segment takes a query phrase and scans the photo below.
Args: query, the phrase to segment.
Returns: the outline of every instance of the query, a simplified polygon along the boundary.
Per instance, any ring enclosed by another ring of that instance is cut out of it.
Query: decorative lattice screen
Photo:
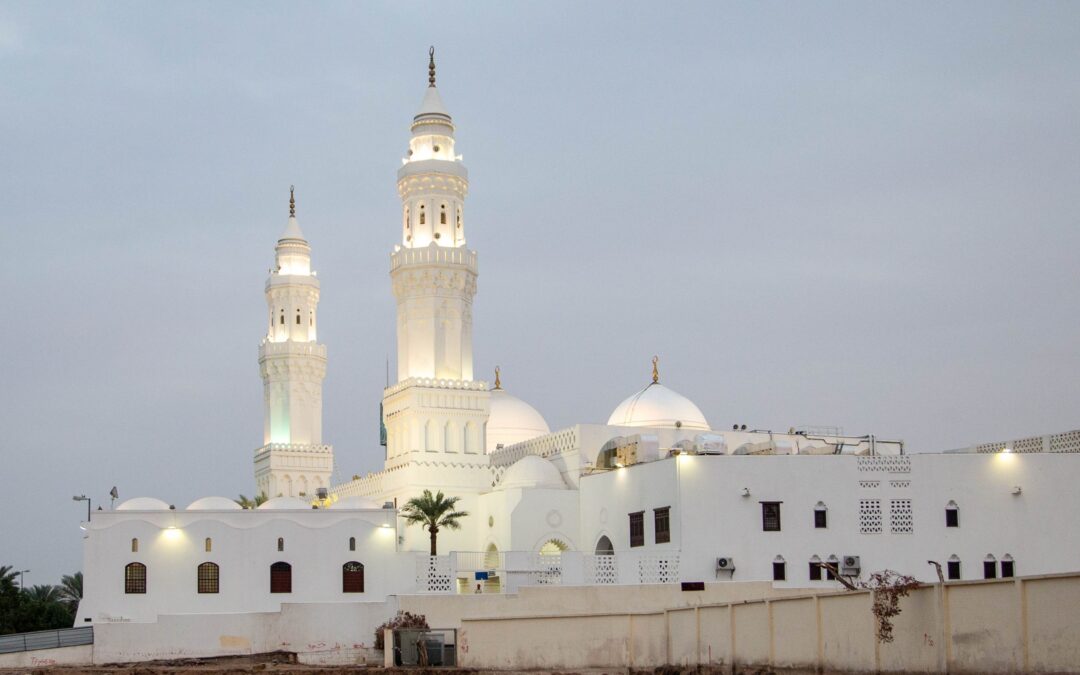
[[[883,531],[881,499],[863,499],[859,501],[859,521],[860,533],[867,534],[877,534]]]

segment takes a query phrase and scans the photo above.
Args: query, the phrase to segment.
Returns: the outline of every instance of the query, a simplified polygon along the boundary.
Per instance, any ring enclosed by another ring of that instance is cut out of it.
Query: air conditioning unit
[[[861,565],[860,556],[854,555],[843,555],[840,568],[840,573],[845,576],[856,576],[860,573]]]
[[[733,558],[727,557],[718,557],[717,559],[716,568],[718,572],[722,571],[733,572],[735,567]]]

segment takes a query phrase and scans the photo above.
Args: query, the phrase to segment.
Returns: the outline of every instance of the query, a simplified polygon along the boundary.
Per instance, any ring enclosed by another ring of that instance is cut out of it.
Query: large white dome
[[[187,510],[209,510],[213,511],[228,510],[239,510],[243,508],[233,500],[225,497],[210,496],[198,499],[188,505]]]
[[[677,428],[700,430],[710,430],[709,424],[700,410],[691,400],[656,382],[652,382],[647,386],[622,402],[609,417],[607,424],[615,426]]]
[[[490,414],[486,429],[486,453],[493,453],[500,445],[507,446],[550,433],[550,428],[540,413],[530,405],[500,388],[491,390],[490,405]]]
[[[125,501],[115,508],[119,511],[166,511],[170,510],[170,505],[160,499],[148,497],[137,497]]]
[[[550,461],[535,455],[527,455],[516,462],[507,469],[496,489],[531,488],[556,489],[566,489],[566,485],[563,480],[559,471]]]

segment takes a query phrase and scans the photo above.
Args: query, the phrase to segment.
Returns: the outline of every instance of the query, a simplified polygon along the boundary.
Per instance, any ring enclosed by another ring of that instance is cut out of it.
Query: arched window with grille
[[[958,527],[959,518],[957,513],[959,512],[957,503],[954,501],[949,501],[946,506],[945,512],[946,520],[946,527]]]
[[[137,562],[133,562],[125,565],[125,594],[145,594],[147,591],[147,569],[144,564]]]
[[[288,563],[279,561],[272,564],[270,568],[270,593],[291,593],[292,566]]]
[[[219,567],[216,563],[210,562],[204,562],[197,567],[197,592],[200,594],[215,594],[219,593]]]
[[[364,593],[364,568],[363,564],[356,561],[351,561],[344,564],[342,568],[342,583],[343,593]]]

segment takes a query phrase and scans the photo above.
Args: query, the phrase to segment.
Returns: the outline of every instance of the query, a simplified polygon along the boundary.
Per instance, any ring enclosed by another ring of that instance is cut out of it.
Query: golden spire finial
[[[435,70],[434,53],[435,51],[432,45],[429,50],[429,87],[435,87],[436,78],[435,74]]]
[[[500,367],[496,365],[495,370],[495,377],[494,390],[501,390]]]
[[[295,188],[291,184],[290,189],[290,199],[289,203],[290,207],[290,218],[295,217],[295,198],[294,194]]]
[[[658,356],[654,356],[651,363],[653,364],[652,379],[653,383],[659,383],[658,360]]]

